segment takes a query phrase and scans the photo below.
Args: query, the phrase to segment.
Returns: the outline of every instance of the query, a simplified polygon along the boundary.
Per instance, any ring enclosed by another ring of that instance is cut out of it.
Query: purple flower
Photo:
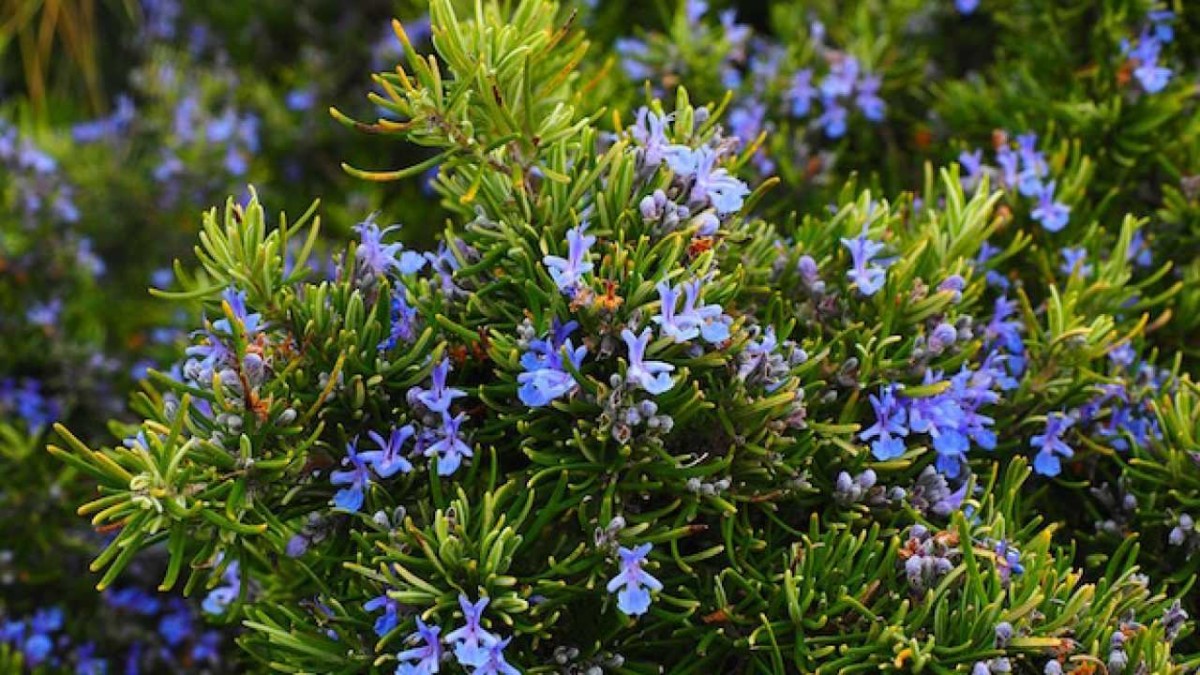
[[[378,350],[384,351],[392,349],[401,341],[410,345],[416,338],[416,327],[418,313],[416,309],[409,306],[407,302],[406,292],[403,286],[398,286],[392,290],[391,303],[391,325],[389,337],[378,344]]]
[[[1145,236],[1141,230],[1137,230],[1132,234],[1126,257],[1127,260],[1133,260],[1138,267],[1150,267],[1153,263],[1153,257],[1149,244],[1146,240]]]
[[[488,648],[500,642],[499,637],[483,628],[480,624],[484,610],[490,601],[486,596],[475,603],[471,603],[467,596],[460,594],[458,600],[463,613],[464,625],[445,636],[446,643],[454,643],[454,652],[459,665],[480,667],[488,658]]]
[[[518,395],[522,402],[532,407],[541,407],[560,397],[570,394],[577,388],[578,384],[567,367],[568,362],[576,371],[580,369],[587,352],[586,345],[575,348],[568,336],[579,325],[573,321],[563,326],[556,326],[550,340],[531,340],[528,351],[521,357],[521,362],[526,371],[518,375],[519,390]]]
[[[426,263],[425,257],[418,253],[404,250],[403,244],[398,242],[387,244],[383,242],[384,237],[391,231],[399,229],[397,224],[381,230],[374,220],[374,213],[364,221],[353,228],[360,233],[360,242],[356,250],[356,258],[361,268],[368,271],[375,277],[382,277],[393,271],[403,274],[412,274],[420,270]]]
[[[372,465],[376,473],[382,478],[389,478],[398,472],[407,473],[411,471],[413,467],[409,460],[403,456],[403,447],[407,441],[413,438],[416,432],[412,425],[406,425],[399,428],[393,427],[387,440],[374,431],[368,431],[367,436],[382,449],[359,453],[362,460]]]
[[[1034,468],[1037,473],[1050,477],[1057,476],[1061,471],[1059,456],[1066,457],[1072,457],[1075,452],[1062,440],[1062,436],[1074,422],[1073,418],[1057,412],[1047,415],[1046,428],[1043,434],[1035,435],[1031,440],[1031,444],[1038,452],[1034,460]]]
[[[1024,568],[1020,561],[1020,554],[1018,550],[1009,546],[1005,540],[998,541],[993,549],[998,572],[1003,583],[1007,584],[1012,574],[1020,575],[1024,573]]]
[[[434,413],[444,413],[448,412],[454,399],[466,396],[464,391],[451,387],[447,387],[447,376],[450,370],[450,362],[448,358],[444,358],[438,363],[434,365],[431,374],[431,386],[428,390],[420,387],[413,387],[407,397],[418,402]]]
[[[630,128],[630,134],[641,145],[643,166],[650,167],[657,167],[664,161],[670,143],[665,134],[666,125],[670,119],[670,115],[659,115],[651,111],[643,105],[637,112],[635,123]]]
[[[979,185],[984,173],[982,161],[983,152],[982,149],[977,149],[972,152],[962,151],[959,155],[957,159],[964,173],[960,178],[964,190],[971,190]]]
[[[382,637],[393,630],[399,623],[399,603],[385,593],[370,600],[364,604],[364,610],[372,613],[382,609],[385,613],[376,619],[373,628],[378,637]]]
[[[967,15],[973,14],[979,6],[979,0],[955,0],[955,8],[960,14]]]
[[[1043,186],[1038,196],[1038,204],[1031,213],[1031,216],[1042,224],[1043,228],[1050,232],[1059,232],[1068,224],[1070,208],[1060,202],[1055,201],[1055,181],[1051,181]]]
[[[58,298],[54,298],[47,302],[35,304],[28,309],[26,313],[26,320],[33,325],[45,329],[51,328],[58,323],[61,313],[63,305],[62,300]]]
[[[447,476],[453,474],[459,468],[464,457],[473,457],[473,450],[467,443],[462,440],[460,430],[462,423],[466,418],[466,413],[461,413],[452,418],[448,413],[442,412],[442,427],[435,431],[435,439],[422,453],[427,457],[438,457],[437,472],[439,476]]]
[[[793,75],[791,84],[784,96],[791,102],[791,112],[794,117],[805,117],[810,113],[812,101],[816,99],[818,93],[812,84],[813,72],[809,67],[798,71]]]
[[[1157,65],[1153,60],[1139,63],[1132,73],[1142,87],[1147,93],[1154,94],[1160,92],[1169,84],[1173,71],[1169,68]]]
[[[995,300],[992,317],[984,331],[985,344],[1002,346],[1009,354],[1020,354],[1024,352],[1024,345],[1021,333],[1024,327],[1020,320],[1007,318],[1015,313],[1018,303],[1014,300],[1009,300],[1006,295],[1001,295]]]
[[[670,337],[677,343],[686,342],[699,335],[699,328],[687,313],[677,316],[676,311],[677,302],[682,294],[677,287],[672,287],[668,281],[664,280],[655,285],[660,297],[660,313],[651,320],[658,324],[662,334]]]
[[[232,316],[237,325],[236,331],[230,324],[227,318],[220,319],[212,323],[214,328],[228,334],[245,333],[251,336],[266,326],[261,320],[261,315],[257,313],[249,313],[246,304],[247,293],[231,286],[225,289],[222,294],[222,308],[226,310],[228,314]]]
[[[1147,13],[1147,19],[1151,22],[1154,32],[1154,38],[1163,44],[1170,44],[1174,39],[1174,32],[1171,24],[1175,21],[1176,17],[1175,13],[1169,10],[1153,10]]]
[[[315,102],[316,96],[312,88],[308,87],[302,87],[291,90],[286,96],[285,103],[288,109],[295,112],[301,112],[311,109]]]
[[[504,656],[503,651],[510,641],[512,637],[497,641],[483,649],[483,658],[471,675],[520,675],[520,671],[508,663]]]
[[[1020,159],[1022,168],[1018,176],[1018,190],[1023,196],[1032,197],[1039,195],[1044,190],[1040,179],[1048,174],[1048,166],[1043,154],[1036,150],[1037,136],[1034,132],[1017,136],[1018,148],[1018,155]]]
[[[665,362],[653,361],[644,361],[645,351],[652,337],[652,331],[647,326],[637,337],[627,328],[622,331],[622,337],[629,350],[629,361],[626,377],[628,383],[637,385],[650,394],[657,395],[670,390],[674,385],[669,373],[674,370],[674,366]]]
[[[867,238],[867,228],[865,223],[862,232],[858,237],[852,239],[842,238],[841,242],[850,252],[852,259],[852,269],[846,273],[848,278],[855,283],[860,294],[867,297],[872,296],[881,289],[886,280],[886,267],[891,264],[891,260],[874,261],[874,258],[885,248],[883,244],[875,242]],[[878,265],[871,265],[875,261]]]
[[[158,631],[169,646],[176,647],[191,636],[192,628],[192,618],[185,604],[181,610],[164,615],[158,624]]]
[[[440,627],[434,626],[427,626],[420,617],[416,617],[417,632],[409,636],[408,642],[416,646],[397,653],[397,659],[401,662],[396,671],[396,675],[428,675],[438,672],[443,649],[439,639]]]
[[[237,561],[233,561],[226,566],[222,574],[223,584],[216,587],[209,592],[202,604],[202,608],[205,612],[216,615],[224,614],[228,608],[237,598],[241,591],[241,581],[239,565]]]
[[[716,166],[717,152],[711,147],[703,146],[693,151],[685,146],[673,145],[667,157],[668,165],[679,177],[691,177],[693,181],[690,197],[691,201],[710,203],[719,214],[733,213],[741,209],[745,198],[750,192],[746,184],[729,174],[728,170]]]
[[[902,439],[908,435],[906,408],[902,407],[896,397],[896,384],[883,386],[878,396],[871,394],[869,398],[875,413],[876,423],[859,433],[859,438],[864,441],[871,441],[872,453],[875,458],[881,461],[893,459],[902,455],[905,451],[905,445]]]
[[[355,441],[351,441],[346,448],[347,455],[342,461],[342,465],[350,468],[348,470],[331,472],[330,480],[333,485],[342,485],[346,486],[338,491],[333,498],[333,506],[353,513],[359,511],[364,501],[364,491],[370,481],[370,472],[366,460],[358,454]]]
[[[567,231],[568,253],[568,258],[550,255],[543,256],[543,261],[556,285],[565,294],[573,296],[581,284],[583,275],[592,272],[593,264],[587,260],[588,251],[596,241],[596,237],[585,234],[587,225],[584,223]]]
[[[1091,265],[1086,264],[1087,252],[1083,247],[1065,247],[1060,252],[1064,260],[1063,264],[1059,268],[1062,273],[1068,276],[1072,276],[1078,274],[1083,277],[1087,277],[1091,275],[1092,269]]]
[[[1166,87],[1172,75],[1171,69],[1158,65],[1158,61],[1161,55],[1162,45],[1170,40],[1161,40],[1158,34],[1160,25],[1173,39],[1173,31],[1169,25],[1164,22],[1156,26],[1155,35],[1148,30],[1143,30],[1137,40],[1136,47],[1131,49],[1127,43],[1123,43],[1124,50],[1134,64],[1133,76],[1137,79],[1143,90],[1150,94],[1157,93]]]
[[[996,151],[996,161],[1000,168],[1000,173],[1001,181],[1004,187],[1010,190],[1017,187],[1019,180],[1019,173],[1020,157],[1006,143]]]
[[[877,75],[864,75],[859,83],[856,104],[867,119],[873,122],[881,122],[884,118],[887,104],[878,96],[881,86],[881,77]]]
[[[839,139],[845,134],[847,127],[847,111],[845,107],[831,98],[823,98],[824,109],[821,116],[816,120],[816,124],[824,129],[825,135],[832,139]]]
[[[833,63],[830,72],[822,81],[820,85],[821,93],[827,104],[837,97],[847,97],[851,95],[859,75],[860,69],[858,60],[853,57],[845,57]]]
[[[656,286],[660,296],[660,314],[651,319],[660,326],[661,333],[674,339],[675,343],[684,343],[700,335],[708,342],[714,344],[722,342],[729,338],[729,326],[719,305],[698,305],[701,286],[700,280],[696,279],[682,284],[682,293],[685,297],[682,309],[677,312],[677,303],[681,293],[679,286],[672,288],[667,281],[661,281]]]
[[[607,583],[607,591],[611,593],[616,592],[618,596],[618,610],[629,616],[643,615],[648,609],[651,602],[650,591],[660,591],[664,587],[657,579],[641,568],[652,548],[652,544],[646,543],[632,549],[619,547],[620,565],[620,572]]]
[[[650,54],[649,46],[642,40],[635,38],[618,38],[614,43],[614,49],[620,57],[622,66],[631,80],[640,81],[650,79],[654,73],[644,61]]]

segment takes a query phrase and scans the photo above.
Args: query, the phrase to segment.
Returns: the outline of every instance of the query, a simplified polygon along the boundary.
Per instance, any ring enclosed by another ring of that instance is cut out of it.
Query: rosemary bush
[[[90,580],[129,615],[226,625],[240,649],[215,656],[220,633],[158,630],[193,652],[172,666],[284,672],[617,673],[693,672],[1184,673],[1200,667],[1193,586],[1200,559],[1200,392],[1193,381],[1197,211],[1195,86],[1179,71],[1195,62],[1194,14],[1117,0],[1047,9],[958,2],[773,3],[765,32],[692,0],[666,10],[665,30],[624,35],[607,5],[576,11],[548,2],[431,1],[425,47],[410,24],[394,23],[402,64],[381,63],[368,106],[330,111],[375,151],[347,154],[346,172],[388,195],[275,214],[270,185],[203,213],[193,260],[178,262],[158,292],[194,322],[172,368],[151,371],[131,397],[133,415],[110,421],[111,441],[58,424],[49,448],[64,473],[95,488],[78,510],[103,537]],[[90,651],[47,659],[65,618],[47,609],[4,626],[5,665],[91,672]],[[273,172],[251,148],[202,142],[175,147],[181,171],[236,170],[241,152]],[[150,577],[202,604],[153,607],[154,595],[119,591],[123,579]],[[436,245],[424,251],[394,217],[426,223],[433,212],[445,217]],[[989,54],[968,53],[971,37],[998,31]],[[614,49],[610,58],[584,37],[588,28]],[[405,208],[427,189],[439,202]],[[305,143],[305,126],[282,145]]]

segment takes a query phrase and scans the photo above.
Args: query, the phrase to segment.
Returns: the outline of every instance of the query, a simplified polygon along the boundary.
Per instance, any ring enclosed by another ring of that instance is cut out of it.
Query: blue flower
[[[216,615],[224,614],[241,593],[241,581],[239,565],[236,560],[227,565],[222,575],[223,584],[212,589],[202,603],[202,608],[205,612]]]
[[[629,349],[629,361],[626,377],[628,383],[637,385],[650,394],[657,395],[670,390],[674,385],[669,373],[674,370],[674,366],[665,362],[653,361],[644,361],[645,351],[652,337],[652,331],[647,327],[640,334],[636,336],[627,328],[622,331],[622,337]]]
[[[158,625],[158,631],[169,646],[176,647],[191,636],[192,628],[192,618],[185,605],[180,611],[172,612],[163,616]]]
[[[568,395],[576,389],[578,384],[566,367],[568,363],[576,370],[580,369],[587,352],[586,345],[575,348],[568,336],[579,325],[573,321],[561,326],[556,325],[550,340],[531,340],[528,351],[521,357],[521,362],[526,371],[518,375],[519,390],[518,395],[522,402],[532,407],[541,407],[562,396]],[[567,360],[562,359],[565,353]]]
[[[955,0],[955,5],[956,9],[960,14],[967,15],[973,14],[979,6],[979,0]]]
[[[824,109],[821,116],[816,120],[816,124],[824,129],[825,135],[832,139],[839,139],[845,134],[847,127],[847,109],[835,100],[828,98],[823,98]]]
[[[864,75],[859,83],[856,99],[856,104],[867,119],[873,122],[879,122],[884,119],[886,104],[878,94],[880,90],[882,81],[880,75]]]
[[[1146,240],[1145,236],[1141,230],[1137,230],[1132,235],[1126,256],[1127,260],[1133,260],[1136,265],[1140,267],[1150,267],[1153,263],[1153,256],[1149,244]]]
[[[504,657],[503,650],[511,642],[511,637],[494,642],[483,650],[483,658],[471,675],[520,675],[520,671],[508,663]]]
[[[454,644],[454,652],[459,665],[481,667],[488,659],[488,648],[500,642],[499,637],[483,628],[480,624],[484,610],[490,601],[486,596],[473,604],[465,595],[460,594],[458,600],[463,613],[464,625],[446,635],[445,642]]]
[[[351,441],[346,448],[347,455],[342,461],[342,465],[350,467],[348,471],[332,471],[330,478],[332,484],[346,486],[337,492],[333,499],[333,503],[336,507],[353,513],[359,511],[364,501],[364,491],[370,482],[370,471],[364,458],[358,454],[355,441]]]
[[[382,637],[393,630],[399,623],[399,603],[385,593],[366,602],[363,607],[365,611],[373,613],[383,608],[384,614],[377,618],[372,628],[378,637]]]
[[[75,675],[106,675],[108,671],[108,663],[105,659],[94,656],[96,648],[94,643],[89,642],[82,645],[77,649],[75,657],[76,661],[75,671]]]
[[[984,173],[982,161],[983,152],[982,149],[977,149],[971,152],[965,150],[960,153],[957,159],[964,173],[959,177],[965,191],[973,189],[979,185]]]
[[[658,324],[662,334],[670,337],[677,343],[687,342],[699,335],[699,327],[692,321],[692,317],[686,312],[676,315],[676,309],[677,303],[682,294],[678,287],[672,287],[668,281],[664,280],[655,285],[660,297],[660,310],[659,315],[652,317],[652,321]]]
[[[837,97],[848,97],[852,93],[859,74],[860,69],[858,60],[853,57],[845,57],[833,63],[830,71],[822,81],[820,85],[820,90],[827,103]]]
[[[716,304],[702,304],[700,300],[701,281],[697,278],[683,284],[683,288],[685,296],[683,315],[689,317],[689,321],[699,326],[701,337],[711,344],[718,344],[730,338],[729,324],[730,318],[724,315],[722,308]]]
[[[1002,581],[1007,584],[1011,575],[1015,574],[1019,576],[1024,573],[1024,568],[1020,561],[1020,554],[1018,550],[1008,545],[1007,541],[1002,540],[997,542],[993,549],[996,565]]]
[[[1147,93],[1154,94],[1160,92],[1169,84],[1173,71],[1169,68],[1157,65],[1154,61],[1139,62],[1133,73],[1134,77],[1138,80],[1142,87]]]
[[[459,468],[464,457],[473,457],[473,449],[461,439],[460,432],[461,424],[466,418],[466,413],[461,413],[453,417],[446,412],[442,412],[442,426],[434,432],[435,441],[423,450],[424,457],[438,457],[437,472],[439,476],[447,476],[452,474]]]
[[[1087,251],[1082,247],[1065,247],[1060,252],[1064,260],[1059,269],[1064,274],[1070,276],[1077,274],[1083,277],[1091,276],[1092,267],[1085,262],[1087,257]]]
[[[848,279],[855,283],[859,293],[864,296],[872,296],[881,289],[886,281],[886,267],[891,264],[892,260],[883,260],[875,261],[874,258],[885,249],[884,244],[871,241],[867,236],[867,227],[865,223],[862,232],[858,237],[852,239],[842,238],[841,242],[849,250],[852,260],[852,269],[847,272]],[[878,263],[872,266],[872,262]]]
[[[1062,435],[1073,425],[1074,419],[1061,413],[1055,412],[1047,416],[1046,428],[1043,434],[1035,435],[1031,440],[1031,444],[1038,452],[1034,460],[1034,468],[1036,472],[1042,475],[1051,477],[1056,476],[1062,471],[1059,456],[1066,457],[1072,457],[1074,452],[1062,439]]]
[[[665,133],[667,123],[670,119],[670,115],[659,115],[651,111],[643,105],[637,112],[635,122],[630,128],[630,134],[641,146],[641,156],[642,164],[647,167],[657,167],[664,161],[670,142]]]
[[[1034,197],[1040,195],[1043,190],[1042,178],[1048,174],[1049,169],[1043,154],[1036,149],[1037,137],[1036,133],[1028,133],[1017,136],[1018,148],[1018,153],[1021,163],[1021,170],[1018,176],[1018,190],[1021,195],[1028,197]]]
[[[796,117],[804,117],[808,115],[811,109],[812,102],[816,99],[818,93],[812,84],[813,72],[809,67],[798,71],[793,75],[791,84],[784,96],[790,101],[792,115]]]
[[[440,285],[440,290],[443,296],[449,299],[463,296],[466,292],[454,281],[454,275],[462,266],[453,249],[443,240],[439,245],[436,252],[426,252],[423,256],[429,261],[434,272],[438,274]],[[469,254],[469,250],[463,240],[455,240],[454,247],[463,255]]]
[[[902,439],[908,435],[907,412],[896,398],[896,384],[882,387],[878,396],[871,394],[869,399],[876,416],[876,423],[859,433],[859,439],[871,442],[873,456],[882,462],[901,456],[905,451],[905,445]]]
[[[1165,22],[1155,24],[1155,34],[1144,29],[1137,40],[1137,46],[1131,49],[1126,43],[1123,49],[1134,63],[1133,76],[1137,79],[1143,90],[1150,94],[1158,93],[1167,86],[1173,73],[1171,69],[1158,65],[1158,62],[1163,44],[1173,39],[1173,29]],[[1170,39],[1162,40],[1160,34],[1165,32]]]
[[[311,87],[302,87],[291,90],[287,95],[285,99],[285,103],[288,109],[295,112],[301,112],[311,109],[314,104],[317,96]]]
[[[251,336],[265,327],[260,314],[249,312],[246,305],[246,292],[229,286],[222,294],[222,306],[233,318],[237,324],[236,332],[226,317],[213,322],[214,328],[228,334],[245,334]]]
[[[1163,44],[1170,44],[1174,39],[1174,31],[1171,25],[1176,19],[1175,13],[1169,10],[1153,10],[1147,13],[1147,18],[1151,23],[1154,33],[1154,38]]]
[[[649,46],[642,40],[635,38],[618,38],[614,43],[614,49],[620,57],[622,66],[631,80],[639,81],[649,79],[653,76],[653,72],[642,60],[650,55]]]
[[[623,613],[630,616],[642,615],[647,611],[651,602],[650,591],[661,591],[663,586],[657,579],[641,568],[652,548],[652,544],[646,543],[631,549],[619,547],[620,565],[620,572],[607,583],[607,591],[611,593],[616,592],[618,597],[618,609]]]
[[[450,363],[448,358],[444,358],[433,367],[431,374],[431,386],[428,390],[420,387],[413,387],[408,394],[408,399],[417,401],[429,410],[436,413],[444,413],[448,412],[454,399],[466,396],[464,391],[451,387],[447,387],[447,376],[450,370]]]
[[[551,255],[544,256],[543,261],[556,285],[560,291],[570,296],[574,296],[582,283],[582,276],[592,271],[593,265],[587,258],[590,247],[596,242],[596,237],[585,233],[588,224],[584,223],[567,231],[568,254],[567,258]]]
[[[377,474],[382,478],[389,478],[398,472],[407,473],[413,469],[412,465],[403,454],[403,447],[407,441],[413,438],[416,433],[413,425],[406,425],[400,428],[393,427],[387,440],[374,431],[368,431],[367,436],[382,449],[371,451],[363,452],[358,455],[365,462],[371,464]]]
[[[192,645],[191,652],[191,657],[194,662],[202,662],[217,663],[220,653],[221,634],[214,630],[208,630]]]
[[[1055,201],[1055,181],[1051,181],[1043,186],[1037,197],[1037,205],[1031,213],[1032,217],[1042,224],[1043,228],[1050,232],[1057,232],[1061,230],[1068,224],[1070,208],[1062,203]]]
[[[745,198],[750,192],[746,184],[733,176],[725,169],[717,166],[718,152],[709,146],[703,146],[693,151],[685,146],[675,145],[670,148],[667,160],[671,170],[681,177],[694,179],[689,196],[692,202],[711,204],[719,215],[736,212],[742,208]]]
[[[364,221],[353,228],[360,233],[360,242],[356,250],[356,258],[361,268],[368,271],[375,277],[382,277],[391,272],[402,274],[412,274],[420,270],[426,263],[426,258],[418,253],[404,250],[403,244],[398,242],[386,244],[382,241],[389,232],[399,229],[397,224],[381,230],[374,220],[374,213]]]
[[[396,675],[428,675],[439,672],[439,664],[442,654],[442,646],[439,639],[440,627],[434,626],[427,626],[420,617],[416,617],[417,632],[408,637],[408,642],[416,646],[398,653],[396,658],[401,662],[396,671]]]
[[[378,350],[384,351],[392,349],[401,341],[410,345],[416,338],[416,325],[418,313],[416,309],[409,306],[407,302],[406,291],[401,285],[392,290],[391,303],[391,325],[389,337],[378,344]]]
[[[53,642],[50,636],[40,633],[35,633],[25,640],[25,642],[22,649],[25,661],[31,666],[35,667],[45,662],[50,656],[53,649]]]

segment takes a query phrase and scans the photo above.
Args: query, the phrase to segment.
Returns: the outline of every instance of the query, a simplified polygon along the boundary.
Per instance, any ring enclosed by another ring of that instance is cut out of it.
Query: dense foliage
[[[771,3],[766,15],[689,0],[631,27],[614,5],[432,0],[427,18],[393,23],[395,42],[363,44],[362,31],[385,16],[315,3],[306,17],[344,17],[299,55],[270,40],[287,11],[268,1],[254,21],[227,11],[152,2],[134,52],[148,54],[112,115],[73,128],[71,139],[33,123],[0,128],[4,190],[2,446],[13,467],[1,481],[6,523],[0,664],[39,671],[191,670],[436,673],[871,672],[1185,673],[1200,668],[1194,584],[1200,560],[1200,391],[1194,381],[1199,217],[1196,11],[1125,0],[1081,3],[929,1]],[[365,105],[342,96],[356,76],[335,71],[369,50],[379,71]],[[229,192],[189,233],[192,210]],[[199,243],[168,272],[160,269],[195,234]],[[154,301],[135,292],[153,273]],[[110,296],[131,309],[101,311]]]

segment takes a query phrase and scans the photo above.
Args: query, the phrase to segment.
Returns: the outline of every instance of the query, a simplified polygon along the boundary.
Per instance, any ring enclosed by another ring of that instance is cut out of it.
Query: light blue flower
[[[629,361],[626,377],[628,383],[637,385],[650,394],[657,395],[670,390],[674,384],[669,374],[674,370],[674,366],[665,362],[653,361],[644,361],[645,351],[652,337],[652,331],[647,327],[640,334],[636,336],[627,328],[622,331],[622,337],[629,350]]]
[[[350,468],[347,470],[330,472],[330,480],[333,485],[346,485],[335,494],[333,500],[334,506],[345,511],[356,512],[361,509],[364,499],[364,491],[370,482],[370,471],[366,461],[358,454],[355,441],[351,441],[346,448],[347,455],[342,461],[342,465]]]
[[[652,544],[646,543],[631,549],[619,547],[620,565],[620,572],[607,583],[608,593],[617,593],[619,610],[626,615],[635,616],[645,614],[651,603],[650,591],[662,591],[663,585],[657,579],[641,568],[652,548]]]
[[[374,431],[368,431],[367,436],[382,449],[359,453],[363,461],[371,464],[377,474],[382,478],[389,478],[398,472],[407,473],[411,471],[413,467],[409,460],[403,455],[403,446],[416,435],[415,429],[411,424],[399,428],[393,427],[387,440]]]
[[[568,258],[551,255],[544,256],[543,261],[556,285],[562,293],[573,296],[582,284],[582,276],[593,271],[593,265],[587,258],[590,247],[596,242],[596,237],[585,233],[588,224],[584,223],[567,231]]]
[[[466,417],[465,412],[452,417],[448,413],[442,412],[442,426],[434,432],[435,440],[422,453],[427,457],[438,457],[437,472],[439,476],[447,476],[455,473],[460,466],[463,458],[473,457],[473,450],[461,437],[461,426]]]

